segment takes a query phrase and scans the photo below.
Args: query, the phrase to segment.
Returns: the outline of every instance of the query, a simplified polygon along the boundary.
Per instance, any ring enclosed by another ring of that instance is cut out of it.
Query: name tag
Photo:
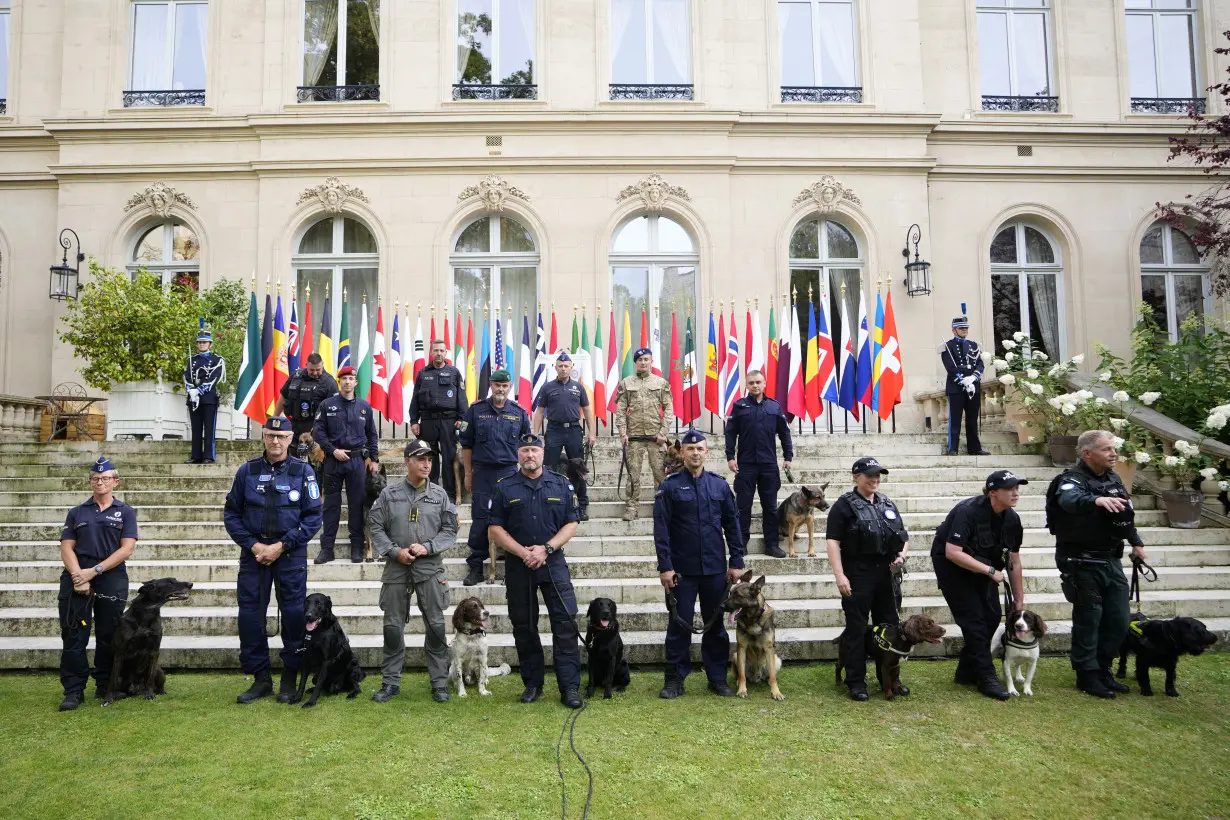
[[[512,504],[521,503],[523,499],[514,497],[514,498],[509,499],[509,504]]]
[[[549,502],[560,503],[564,499],[557,497],[548,497],[547,500]]]
[[[271,481],[273,477],[272,474],[263,474],[259,476],[258,480],[262,482],[266,482]]]

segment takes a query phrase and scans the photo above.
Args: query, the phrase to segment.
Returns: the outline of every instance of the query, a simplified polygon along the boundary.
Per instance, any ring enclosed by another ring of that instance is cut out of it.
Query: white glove
[[[189,400],[194,410],[199,406],[200,398],[200,391],[194,387],[190,387],[188,390]]]
[[[974,375],[970,375],[962,378],[960,381],[967,391],[972,392],[977,380]]]

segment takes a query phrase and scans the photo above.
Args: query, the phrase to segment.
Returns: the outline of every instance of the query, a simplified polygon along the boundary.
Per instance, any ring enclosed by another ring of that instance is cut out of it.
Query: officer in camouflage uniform
[[[669,382],[651,372],[653,357],[651,349],[643,348],[635,352],[635,373],[621,381],[617,389],[616,428],[622,443],[626,448],[629,489],[623,520],[632,521],[638,517],[641,464],[647,457],[656,487],[664,479],[662,446],[667,443],[668,423],[673,408]]]

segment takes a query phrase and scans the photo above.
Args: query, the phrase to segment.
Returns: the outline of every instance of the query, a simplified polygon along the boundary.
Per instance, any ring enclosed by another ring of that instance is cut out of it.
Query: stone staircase
[[[132,590],[151,578],[173,576],[196,584],[189,601],[164,607],[163,663],[171,667],[234,668],[238,666],[237,612],[235,602],[237,550],[222,525],[222,503],[238,464],[259,452],[257,442],[220,442],[217,465],[186,465],[187,445],[181,442],[112,442],[100,443],[0,444],[0,668],[56,668],[60,647],[57,607],[60,529],[68,507],[88,498],[87,467],[103,452],[118,466],[123,481],[117,495],[138,509],[141,537],[128,569]],[[919,647],[918,654],[954,654],[961,636],[936,586],[929,555],[932,534],[957,499],[981,492],[983,478],[993,469],[1008,467],[1031,481],[1018,506],[1025,528],[1023,557],[1028,606],[1049,621],[1046,651],[1059,652],[1068,646],[1070,606],[1063,598],[1053,560],[1053,539],[1044,528],[1042,495],[1055,470],[1044,457],[1021,454],[1014,437],[991,433],[983,439],[992,456],[941,456],[941,437],[929,434],[807,436],[796,440],[795,481],[803,484],[829,483],[830,502],[849,486],[849,466],[859,455],[874,454],[892,470],[882,487],[900,506],[912,538],[903,593],[905,614],[926,613],[945,625],[949,635],[941,645]],[[619,449],[606,437],[598,445],[598,473],[592,479],[590,517],[566,549],[582,615],[592,597],[607,596],[619,602],[624,640],[634,663],[660,663],[667,618],[656,570],[650,503],[640,504],[641,519],[624,523],[616,493]],[[1198,616],[1225,641],[1230,634],[1230,530],[1208,527],[1197,530],[1171,529],[1151,496],[1137,498],[1139,527],[1160,580],[1144,589],[1144,609],[1150,617]],[[759,522],[753,522],[747,567],[768,577],[766,593],[777,614],[779,652],[785,659],[830,659],[844,618],[824,550],[820,515],[815,558],[775,559],[764,555]],[[381,614],[377,603],[381,565],[341,562],[309,567],[309,590],[328,594],[365,666],[380,666]],[[492,662],[516,662],[502,584],[462,587],[469,504],[461,508],[461,541],[445,557],[454,603],[472,593],[491,609]],[[408,664],[422,666],[423,626],[415,610],[407,627]],[[382,459],[400,481],[402,441],[382,441]],[[727,473],[720,446],[711,453],[709,469]],[[544,609],[539,630],[549,631]],[[806,553],[806,534],[797,546]],[[274,609],[267,626],[274,631]]]

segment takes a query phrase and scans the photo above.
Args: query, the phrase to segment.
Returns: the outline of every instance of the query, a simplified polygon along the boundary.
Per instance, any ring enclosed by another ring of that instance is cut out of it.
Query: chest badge
[[[448,389],[446,394],[448,398],[453,398],[454,396],[454,392],[452,389]]]
[[[898,517],[895,511],[891,509],[885,509],[885,516],[890,520],[894,520]]]
[[[299,490],[291,490],[288,494],[288,499],[292,502],[298,502],[301,496]]]

